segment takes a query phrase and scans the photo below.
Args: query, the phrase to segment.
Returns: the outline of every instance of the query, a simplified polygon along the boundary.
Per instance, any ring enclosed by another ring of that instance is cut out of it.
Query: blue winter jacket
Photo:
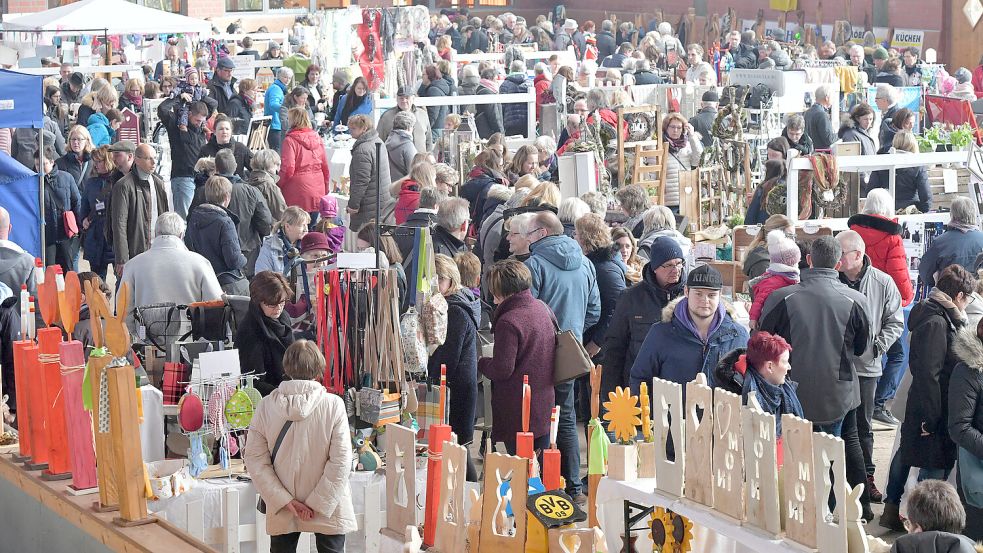
[[[532,295],[546,303],[552,309],[561,330],[571,330],[578,339],[582,339],[585,329],[595,325],[600,320],[601,306],[600,297],[595,270],[591,263],[582,253],[580,246],[572,239],[563,235],[544,237],[530,246],[531,255],[525,262],[532,275]]]
[[[918,275],[928,288],[935,286],[935,274],[952,264],[960,265],[970,272],[975,274],[974,263],[977,257],[983,250],[983,232],[974,229],[964,233],[958,229],[948,228],[942,235],[936,238],[922,257]]]
[[[92,143],[94,147],[111,144],[115,133],[110,126],[110,122],[106,116],[99,112],[95,112],[89,118],[87,128],[92,139]]]
[[[91,220],[88,230],[84,233],[83,246],[85,258],[94,266],[104,266],[114,261],[114,251],[111,243],[107,240],[105,230],[113,184],[110,175],[96,175],[86,179],[81,192],[81,202],[79,214],[79,226],[87,217]]]
[[[340,97],[340,99],[333,123],[334,126],[341,125],[347,125],[351,116],[360,114],[365,115],[372,116],[373,110],[373,102],[371,96],[367,96],[365,100],[348,115],[348,118],[342,121],[342,116],[347,99],[347,94]]]
[[[698,373],[706,374],[709,385],[713,386],[713,372],[720,359],[733,349],[746,347],[749,337],[748,331],[733,320],[722,300],[718,307],[718,312],[711,326],[707,342],[703,342],[689,318],[685,296],[672,302],[663,309],[661,321],[652,325],[630,371],[630,384],[633,394],[638,395],[640,382],[650,382],[655,377],[682,384],[692,381]]]
[[[271,127],[272,130],[283,130],[281,125],[280,112],[287,90],[287,86],[278,79],[276,79],[273,84],[267,90],[264,97],[264,116],[272,116]]]

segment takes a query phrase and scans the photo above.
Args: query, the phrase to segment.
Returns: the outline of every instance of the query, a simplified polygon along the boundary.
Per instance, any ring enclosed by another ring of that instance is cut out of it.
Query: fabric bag
[[[286,434],[293,422],[292,420],[287,420],[282,427],[277,438],[271,453],[271,466],[274,463],[279,449]],[[260,496],[257,503],[257,511],[263,514],[268,513],[264,499]]]
[[[963,447],[959,447],[958,452],[958,461],[959,481],[966,503],[976,508],[983,508],[983,459],[981,459]]]
[[[556,343],[554,361],[553,379],[554,385],[559,385],[589,374],[594,365],[590,356],[581,342],[571,330],[561,331],[555,316],[550,309],[551,317],[556,335]],[[550,308],[543,302],[544,307]]]
[[[442,422],[439,418],[439,396],[440,388],[439,384],[431,384],[427,382],[417,382],[415,389],[417,408],[415,412],[415,417],[419,430],[417,436],[418,440],[426,441],[428,435],[429,427],[434,424],[439,424]],[[446,388],[445,407],[445,413],[449,411],[451,396],[450,390]]]
[[[431,351],[445,342],[447,331],[447,314],[448,306],[445,298],[440,294],[437,282],[435,263],[435,258],[428,228],[422,230],[419,252],[418,273],[418,280],[417,293],[423,297],[421,312],[421,321],[424,344]]]
[[[62,214],[63,224],[65,235],[70,239],[79,234],[79,230],[74,212],[70,210],[65,210]]]
[[[412,305],[407,312],[400,317],[400,338],[402,346],[405,370],[412,375],[427,375],[427,351],[422,336],[418,314]]]

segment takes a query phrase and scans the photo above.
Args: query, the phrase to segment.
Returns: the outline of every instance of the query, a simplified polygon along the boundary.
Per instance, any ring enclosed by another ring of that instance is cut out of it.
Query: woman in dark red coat
[[[551,409],[555,404],[552,378],[556,339],[551,312],[545,303],[534,298],[530,291],[532,281],[530,270],[522,263],[512,258],[495,263],[488,276],[488,285],[497,305],[492,324],[495,341],[493,357],[479,359],[478,370],[492,381],[492,410],[495,414],[492,435],[493,442],[504,442],[510,455],[516,454],[516,432],[521,431],[521,414],[523,377],[528,374],[531,391],[530,430],[534,435],[534,448],[538,451],[548,447]]]
[[[310,213],[317,213],[319,209],[319,201],[328,191],[329,169],[323,144],[318,134],[312,129],[310,120],[304,107],[290,109],[288,116],[290,129],[283,141],[281,152],[281,166],[278,185],[288,206],[297,206]]]
[[[870,258],[872,266],[888,274],[895,282],[902,298],[902,305],[907,306],[912,302],[914,295],[905,252],[901,237],[902,228],[894,218],[894,203],[888,191],[884,189],[874,189],[867,196],[863,214],[854,215],[848,221],[849,228],[859,233],[864,240],[867,254]]]

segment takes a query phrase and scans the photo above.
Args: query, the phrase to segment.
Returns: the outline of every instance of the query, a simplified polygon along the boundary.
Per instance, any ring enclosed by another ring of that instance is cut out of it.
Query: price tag
[[[942,173],[944,189],[944,193],[954,193],[958,192],[958,182],[957,171],[954,169],[943,169]]]
[[[527,509],[544,527],[548,529],[586,520],[586,513],[565,493],[561,491],[551,491],[529,496],[527,503]]]

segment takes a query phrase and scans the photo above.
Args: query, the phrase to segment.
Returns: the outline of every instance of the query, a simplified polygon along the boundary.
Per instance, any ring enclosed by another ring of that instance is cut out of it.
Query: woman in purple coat
[[[492,327],[495,339],[493,357],[479,359],[478,370],[492,381],[492,410],[495,414],[492,436],[494,442],[503,442],[511,455],[516,454],[516,433],[521,431],[521,413],[523,377],[528,374],[531,391],[530,430],[535,436],[534,447],[538,452],[548,447],[551,408],[554,406],[553,369],[555,349],[555,333],[552,313],[546,304],[531,295],[531,274],[525,264],[511,258],[495,263],[487,278],[497,308],[493,316]]]

